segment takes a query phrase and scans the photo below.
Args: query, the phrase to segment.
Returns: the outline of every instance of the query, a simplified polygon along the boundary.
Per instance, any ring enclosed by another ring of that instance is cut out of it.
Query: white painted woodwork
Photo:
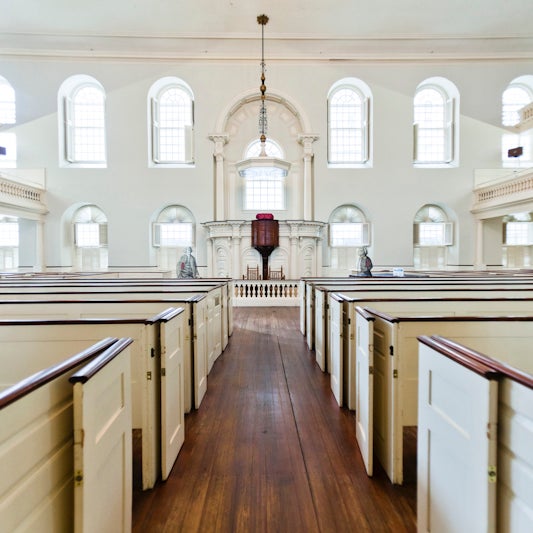
[[[72,533],[74,527],[73,462],[73,401],[72,386],[69,381],[70,376],[83,365],[60,374],[50,381],[2,408],[0,412],[0,509],[0,530],[8,532]],[[78,350],[63,351],[64,345],[59,345],[60,358],[54,350],[43,353],[40,344],[34,344],[32,353],[37,357],[28,357],[28,373],[17,377],[15,372],[11,372],[9,379],[13,379],[12,386],[35,373],[52,366],[78,352]],[[4,361],[0,366],[2,373],[11,365],[7,365],[8,354],[3,348]],[[9,357],[12,361],[18,353],[9,351]],[[111,342],[97,343],[103,347],[109,346]],[[88,349],[90,344],[84,343],[83,350]]]
[[[452,533],[496,531],[496,481],[488,473],[496,469],[497,422],[497,381],[484,377],[440,354],[424,344],[419,343],[419,404],[417,471],[417,524],[419,533],[428,531]]]
[[[315,312],[314,319],[314,341],[313,345],[315,350],[315,354],[316,362],[323,372],[327,371],[330,372],[330,368],[328,368],[326,357],[325,340],[326,333],[325,328],[327,322],[326,318],[327,314],[327,309],[323,300],[323,292],[315,291],[315,297],[314,308]]]
[[[418,420],[418,360],[417,335],[438,335],[447,337],[489,355],[503,353],[527,353],[533,342],[533,317],[524,317],[524,320],[516,321],[511,318],[504,320],[493,319],[489,316],[460,321],[439,320],[439,316],[429,317],[395,317],[390,321],[376,316],[374,327],[374,385],[375,389],[374,424],[375,453],[391,481],[398,484],[403,484],[403,426],[417,426]],[[392,348],[393,356],[389,356]]]
[[[374,387],[373,380],[374,376],[373,337],[373,320],[358,314],[356,319],[357,337],[357,363],[355,380],[358,393],[355,409],[355,421],[356,437],[363,459],[368,476],[373,476],[373,429]]]
[[[208,334],[207,329],[207,301],[204,299],[198,301],[196,305],[196,311],[194,315],[193,330],[193,352],[194,400],[194,407],[198,409],[207,391],[208,357],[207,338]]]
[[[126,533],[131,531],[132,519],[132,422],[130,361],[132,357],[127,347],[84,383],[78,382],[74,384],[74,483],[75,533]]]
[[[184,404],[184,374],[183,353],[184,317],[174,319],[169,321],[163,320],[160,325],[161,371],[161,475],[163,480],[167,479],[184,441],[185,435]]]
[[[343,360],[340,355],[342,351],[342,345],[343,341],[342,334],[342,315],[341,313],[342,309],[338,306],[334,306],[329,309],[330,314],[330,318],[329,322],[331,330],[330,338],[330,348],[328,351],[332,354],[330,372],[330,385],[337,403],[342,407],[344,395],[344,375]]]

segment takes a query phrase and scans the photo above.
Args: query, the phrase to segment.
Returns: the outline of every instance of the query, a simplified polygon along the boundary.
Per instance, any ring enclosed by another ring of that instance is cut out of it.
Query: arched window
[[[19,265],[19,226],[18,219],[14,217],[4,216],[0,216],[0,270],[6,271],[7,270],[17,269]]]
[[[104,213],[97,207],[93,205],[87,205],[78,209],[74,214],[72,221],[73,226],[75,251],[74,264],[76,270],[83,271],[94,271],[107,269],[108,265],[108,242],[107,219]]]
[[[90,77],[81,75],[70,78],[63,83],[59,91],[60,119],[60,127],[63,133],[60,139],[60,159],[64,165],[102,167],[106,165],[106,139],[105,116],[105,93],[103,87],[97,81]]]
[[[159,165],[186,164],[190,165],[194,163],[193,148],[194,102],[192,91],[185,83],[176,78],[164,78],[155,83],[149,92],[151,151],[150,164]]]
[[[271,139],[266,138],[265,151],[268,157],[264,158],[259,157],[261,150],[261,144],[259,140],[252,141],[247,147],[243,159],[250,161],[250,165],[240,172],[244,180],[243,209],[248,210],[286,210],[286,199],[285,182],[286,172],[285,167],[271,164],[273,159],[281,163],[284,156],[281,146]],[[266,164],[262,164],[263,160]]]
[[[519,125],[520,121],[520,110],[525,106],[533,102],[533,76],[522,76],[512,81],[507,87],[502,95],[502,126],[511,127]],[[531,140],[529,132],[521,133],[518,129],[515,133],[511,132],[507,132],[502,135],[502,160],[505,166],[515,166],[519,165],[523,162],[529,163],[531,160]],[[522,148],[521,156],[515,157],[509,154],[509,150],[518,147]]]
[[[184,249],[188,247],[194,247],[195,239],[195,220],[192,214],[186,207],[178,205],[172,205],[162,209],[153,225],[152,242],[153,246],[157,248],[157,260],[158,268],[165,270],[175,270],[178,259],[182,254]]]
[[[435,205],[428,204],[424,206],[416,213],[413,226],[414,264],[415,268],[422,269],[445,269],[447,257],[446,251],[446,247],[453,244],[453,224],[449,222],[446,214],[443,209]]]
[[[332,165],[341,165],[345,166],[360,165],[368,163],[370,158],[370,121],[371,101],[369,88],[360,80],[349,78],[338,82],[331,89],[328,96],[328,163]]]
[[[331,273],[340,273],[357,268],[358,248],[370,246],[370,225],[366,220],[364,213],[357,206],[347,204],[338,207],[332,212],[329,218],[329,231],[330,263]]]
[[[456,162],[457,131],[455,125],[457,121],[458,93],[456,88],[447,80],[440,78],[431,78],[418,86],[414,99],[414,163],[421,166],[426,165],[448,165]]]
[[[16,124],[16,99],[14,90],[7,80],[0,76],[0,125],[6,124]],[[17,156],[16,145],[16,133],[4,132],[0,134],[0,167],[8,168],[12,168],[16,167]]]
[[[505,268],[530,268],[532,263],[533,253],[533,223],[531,213],[527,212],[523,212],[503,217],[503,244],[502,263]]]

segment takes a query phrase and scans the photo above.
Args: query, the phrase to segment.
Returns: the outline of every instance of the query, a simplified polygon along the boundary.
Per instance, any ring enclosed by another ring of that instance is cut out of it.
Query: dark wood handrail
[[[431,339],[470,358],[478,361],[492,368],[507,377],[522,384],[527,387],[533,389],[533,375],[527,373],[490,356],[469,348],[450,339],[436,335],[432,335]]]
[[[500,373],[493,368],[474,358],[472,358],[467,354],[442,343],[433,337],[425,336],[417,336],[418,340],[440,354],[445,356],[483,377],[490,380],[496,380],[501,376]]]
[[[367,311],[366,309],[362,307],[356,306],[355,311],[368,321],[373,321],[375,320],[375,316]]]
[[[117,342],[117,338],[110,337],[101,340],[85,350],[68,358],[57,364],[49,367],[32,375],[9,387],[0,393],[0,409],[5,407],[51,381],[61,375],[67,373],[75,368],[88,361],[102,352],[112,345]]]
[[[69,380],[72,384],[79,383],[85,383],[95,375],[100,370],[108,364],[130,344],[133,342],[133,338],[121,338],[114,344],[92,360],[85,366],[70,377]]]

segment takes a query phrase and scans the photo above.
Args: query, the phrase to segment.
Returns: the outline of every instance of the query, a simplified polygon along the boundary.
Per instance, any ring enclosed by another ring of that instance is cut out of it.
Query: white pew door
[[[330,322],[329,348],[328,350],[330,362],[330,385],[335,398],[340,407],[343,405],[344,392],[343,381],[343,356],[342,309],[342,304],[334,300],[329,304]]]
[[[373,354],[373,318],[364,316],[357,312],[356,317],[356,389],[356,407],[355,412],[356,438],[365,466],[368,475],[373,476],[373,391],[374,387],[373,376],[374,359]]]
[[[327,309],[326,308],[326,303],[324,299],[325,292],[315,290],[314,311],[315,315],[314,319],[315,323],[314,332],[314,345],[316,361],[323,372],[330,372],[331,370],[328,366],[326,361],[325,344],[325,325]]]
[[[206,299],[201,299],[194,303],[192,320],[193,324],[193,337],[194,341],[193,348],[193,368],[194,390],[194,407],[198,409],[207,391],[207,335],[206,326],[207,318]]]
[[[441,354],[425,344],[419,342],[419,409],[417,467],[417,517],[418,531],[469,532],[487,532],[496,530],[496,500],[497,404],[498,382],[477,373]]]
[[[167,321],[162,321],[160,333],[161,353],[161,475],[163,480],[167,479],[184,441],[184,397],[183,346],[184,339],[183,324],[183,316],[178,315]]]
[[[113,359],[93,373],[86,371],[92,364],[86,366],[72,377],[74,409],[74,485],[75,533],[106,532],[131,532],[132,518],[132,421],[131,401],[130,350],[128,346],[132,339],[122,339],[106,351],[103,355],[112,350],[121,350]]]

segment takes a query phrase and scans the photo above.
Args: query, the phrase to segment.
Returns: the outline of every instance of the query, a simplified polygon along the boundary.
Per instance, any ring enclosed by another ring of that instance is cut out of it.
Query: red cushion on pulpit
[[[256,219],[259,220],[265,220],[263,219],[273,220],[274,218],[273,214],[269,213],[260,213],[256,214]]]

